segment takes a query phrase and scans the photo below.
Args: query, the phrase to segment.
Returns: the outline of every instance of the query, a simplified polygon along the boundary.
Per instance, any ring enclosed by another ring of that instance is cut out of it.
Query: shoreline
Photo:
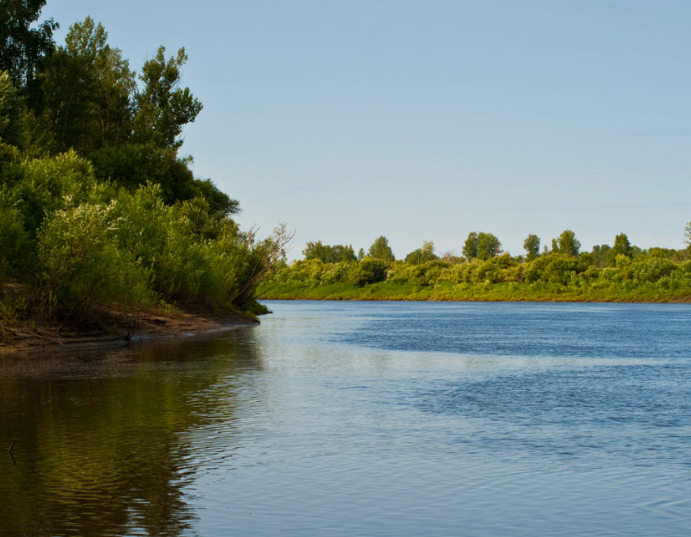
[[[136,327],[127,327],[120,319],[110,332],[94,330],[90,331],[70,329],[62,330],[54,325],[42,325],[38,327],[30,327],[30,322],[19,322],[0,326],[0,355],[34,353],[120,347],[135,343],[179,338],[207,336],[224,333],[236,329],[258,325],[259,321],[235,313],[219,314],[210,314],[186,312],[176,312],[171,314],[156,312],[142,315],[136,322]]]
[[[446,297],[390,297],[356,296],[332,296],[319,297],[309,296],[259,296],[256,300],[265,301],[312,301],[317,302],[321,301],[374,302],[442,302],[475,303],[481,302],[488,303],[563,303],[618,304],[691,304],[691,295],[669,298],[652,298],[648,299],[626,298],[592,299],[582,297],[568,296],[496,298],[491,297],[481,298],[466,297],[457,299]]]

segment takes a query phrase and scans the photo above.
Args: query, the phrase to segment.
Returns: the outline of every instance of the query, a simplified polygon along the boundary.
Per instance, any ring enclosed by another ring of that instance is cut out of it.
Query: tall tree
[[[497,256],[501,251],[501,244],[497,237],[490,233],[479,232],[477,239],[478,257],[484,261]]]
[[[530,234],[525,240],[523,246],[526,252],[526,257],[527,261],[531,261],[539,257],[540,253],[540,238],[534,234]]]
[[[468,234],[468,235],[462,249],[462,253],[467,260],[473,259],[478,257],[478,236],[477,232],[472,232]]]
[[[37,84],[41,74],[46,57],[51,54],[54,49],[53,32],[59,25],[51,19],[46,20],[33,27],[34,23],[39,19],[41,11],[45,4],[46,0],[1,0],[0,5],[0,71],[7,71],[13,80],[15,85],[29,98],[30,105],[36,105],[38,98]]]
[[[165,47],[159,47],[156,57],[148,61],[144,64],[140,78],[145,87],[137,96],[137,111],[134,123],[135,137],[141,141],[151,141],[161,146],[179,148],[182,144],[180,137],[183,126],[194,121],[202,109],[202,103],[193,96],[189,88],[180,88],[181,69],[188,59],[184,47],[180,49],[175,57],[165,59]]]
[[[614,246],[612,248],[611,253],[614,259],[618,255],[624,255],[628,257],[633,257],[633,249],[628,238],[626,234],[621,233],[615,236]]]
[[[73,148],[84,154],[114,144],[126,142],[131,135],[135,78],[120,50],[110,47],[107,42],[107,33],[101,24],[88,17],[82,22],[76,23],[70,27],[64,46],[59,47],[48,63],[44,85],[46,98],[44,115],[53,131],[56,143],[56,150],[60,152]]]
[[[370,247],[368,251],[368,255],[373,258],[381,260],[388,263],[393,262],[395,259],[393,252],[390,246],[386,237],[381,236],[374,241],[374,243]]]
[[[558,249],[559,253],[565,254],[571,256],[576,256],[579,254],[581,245],[579,241],[576,238],[575,233],[571,230],[564,230],[558,239]]]

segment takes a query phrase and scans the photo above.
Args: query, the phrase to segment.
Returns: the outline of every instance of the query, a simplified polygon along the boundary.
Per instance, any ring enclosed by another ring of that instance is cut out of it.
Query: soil
[[[32,318],[4,320],[0,314],[0,354],[9,353],[126,345],[131,341],[159,338],[168,338],[215,333],[258,324],[258,321],[236,313],[210,313],[191,307],[184,310],[166,311],[149,311],[139,313],[135,316],[121,314],[111,311],[92,312],[92,319],[81,319],[62,324],[54,322],[42,322]],[[4,289],[6,295],[20,296],[23,290],[6,285]]]

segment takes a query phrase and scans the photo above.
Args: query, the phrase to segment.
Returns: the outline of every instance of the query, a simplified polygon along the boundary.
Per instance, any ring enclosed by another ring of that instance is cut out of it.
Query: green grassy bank
[[[258,292],[261,299],[301,300],[312,300],[426,301],[489,301],[572,302],[691,302],[691,288],[667,290],[657,288],[654,284],[631,287],[599,287],[591,286],[579,288],[539,282],[531,284],[523,283],[468,284],[438,283],[431,285],[404,283],[381,282],[362,286],[346,283],[337,283],[321,285],[299,284],[290,284],[271,282],[260,285]]]

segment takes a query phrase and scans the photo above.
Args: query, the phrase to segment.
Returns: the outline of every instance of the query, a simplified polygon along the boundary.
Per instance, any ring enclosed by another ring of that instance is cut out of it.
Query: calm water
[[[270,302],[274,315],[263,318],[261,326],[237,330],[215,340],[191,340],[88,353],[0,359],[0,536],[198,535],[207,536],[569,536],[688,536],[691,532],[691,306],[682,305],[624,305]],[[5,450],[16,436],[12,457]]]

